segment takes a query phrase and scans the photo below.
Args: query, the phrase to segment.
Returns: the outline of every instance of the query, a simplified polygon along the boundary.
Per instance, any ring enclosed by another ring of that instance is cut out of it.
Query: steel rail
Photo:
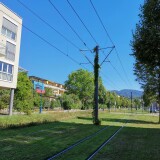
[[[115,132],[113,132],[115,133],[111,136],[97,148],[91,155],[90,154],[86,160],[91,160],[103,147],[112,140],[115,136],[124,126],[122,126]]]
[[[100,130],[95,133],[88,136],[78,141],[74,144],[63,150],[49,158],[46,160],[54,160],[52,159],[56,158],[61,155],[75,147],[81,143],[82,143],[87,140],[95,136],[106,129],[110,127],[111,126],[108,126]]]
[[[114,138],[124,127],[124,125],[122,126],[117,130],[104,142],[91,154],[85,159],[87,160],[91,160],[100,150]],[[127,120],[126,120],[125,124],[129,121]]]

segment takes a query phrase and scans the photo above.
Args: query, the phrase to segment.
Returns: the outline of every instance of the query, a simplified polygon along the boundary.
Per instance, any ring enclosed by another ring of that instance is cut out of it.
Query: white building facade
[[[20,44],[21,39],[22,19],[22,18],[1,3],[0,4],[0,87],[3,88],[8,88],[15,89],[17,85],[18,63],[19,64]]]

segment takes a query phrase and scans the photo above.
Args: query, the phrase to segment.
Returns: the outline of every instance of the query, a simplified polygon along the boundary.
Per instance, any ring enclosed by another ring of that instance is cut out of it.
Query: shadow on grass
[[[42,120],[44,121],[36,122],[22,123],[21,122],[18,124],[9,124],[4,126],[0,126],[0,129],[18,129],[28,127],[36,126],[45,124],[49,124],[54,123],[46,120]]]
[[[104,118],[100,119],[103,121],[114,122],[123,122],[127,121],[127,123],[131,123],[142,124],[158,124],[158,122],[147,121],[139,120],[125,119],[110,118]],[[80,117],[76,117],[79,119],[86,120],[90,120],[91,122],[92,118]]]
[[[1,130],[0,135],[0,149],[1,147],[0,154],[1,155],[0,159],[6,160],[11,159],[33,159],[35,160],[46,159],[46,157],[50,157],[55,154],[73,144],[79,140],[89,135],[94,133],[103,128],[105,127],[103,126],[95,126],[92,124],[86,124],[62,122],[55,121],[57,122],[51,122],[39,123],[29,124],[22,128],[21,126],[14,126],[11,131],[10,127],[9,129]],[[10,152],[10,154],[7,153]],[[25,127],[28,126],[30,127]]]
[[[160,143],[159,145],[160,139],[160,129],[158,128],[145,128],[129,127],[125,127],[120,131],[118,135],[115,136],[112,140],[109,145],[105,146],[101,152],[93,159],[98,160],[104,160],[108,159],[115,160],[123,159],[128,160],[158,160],[160,157]]]
[[[71,122],[72,123],[64,122],[60,122],[49,122],[28,124],[29,127],[17,128],[12,130],[8,129],[0,131],[0,155],[1,155],[0,159],[6,160],[9,159],[31,159],[38,160],[45,159],[52,156],[57,153],[75,143],[79,140],[87,136],[92,134],[101,129],[105,126],[95,126],[92,124],[83,124]],[[154,146],[159,146],[160,136],[160,129],[140,128],[129,127],[125,127],[116,137],[120,135],[123,136],[116,141],[115,145],[124,145],[118,148],[123,148],[123,150],[117,150],[121,153],[125,152],[128,147],[133,147],[129,149],[131,153],[130,153],[133,157],[133,159],[137,159],[136,158],[135,150],[137,154],[137,152],[141,152],[141,148],[136,151],[136,147],[139,145],[144,148],[142,152],[145,152],[149,146],[149,151],[150,155],[158,158],[158,153],[154,148]],[[101,145],[101,142],[97,141],[92,141],[93,143],[92,145],[88,144],[87,148],[82,146],[83,152],[80,152],[75,147],[76,153],[72,158],[69,157],[70,160],[79,158],[80,159],[86,159],[90,153],[94,151],[97,147]],[[117,121],[123,122],[123,119],[113,119],[109,118],[109,119],[106,118],[102,120],[118,122]],[[107,134],[111,128],[115,127],[115,130],[119,129],[119,126],[115,126],[111,127],[108,127]],[[91,118],[79,117],[79,119],[92,120]],[[146,159],[143,156],[138,159]],[[97,136],[96,139],[101,138],[101,136]],[[82,158],[82,153],[85,158]],[[133,120],[132,123],[136,123]],[[141,153],[145,155],[147,153]],[[139,122],[144,122],[142,121],[136,121]],[[106,139],[102,140],[105,141]]]
[[[0,117],[2,115],[6,115],[7,117],[8,113],[4,113],[0,112]]]

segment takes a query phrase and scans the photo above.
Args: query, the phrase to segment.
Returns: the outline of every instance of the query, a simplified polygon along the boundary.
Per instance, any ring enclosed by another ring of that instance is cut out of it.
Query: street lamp
[[[40,106],[39,113],[42,113],[42,91],[41,89],[40,98]]]

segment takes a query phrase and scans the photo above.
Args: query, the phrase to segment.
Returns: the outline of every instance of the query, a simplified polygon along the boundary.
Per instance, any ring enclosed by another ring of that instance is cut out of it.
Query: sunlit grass
[[[153,159],[158,158],[160,145],[159,143],[160,139],[160,125],[157,124],[158,120],[158,116],[150,115],[143,115],[135,113],[114,113],[106,111],[99,111],[99,117],[102,121],[102,126],[94,126],[92,122],[92,116],[91,111],[80,111],[78,112],[51,112],[43,114],[34,114],[30,116],[20,115],[15,115],[11,117],[5,116],[0,117],[0,127],[1,125],[0,134],[0,159],[4,160],[13,159],[17,160],[22,159],[31,159],[38,160],[45,159],[64,149],[73,144],[79,140],[91,134],[92,134],[106,126],[111,126],[103,132],[91,139],[81,144],[58,159],[66,159],[70,160],[72,159],[76,160],[81,159],[85,159],[104,141],[121,126],[124,125],[125,127],[95,158],[96,159],[145,159],[153,157]],[[149,148],[149,153],[147,153],[146,148]],[[130,158],[129,154],[133,155]],[[136,153],[139,153],[138,157]]]

